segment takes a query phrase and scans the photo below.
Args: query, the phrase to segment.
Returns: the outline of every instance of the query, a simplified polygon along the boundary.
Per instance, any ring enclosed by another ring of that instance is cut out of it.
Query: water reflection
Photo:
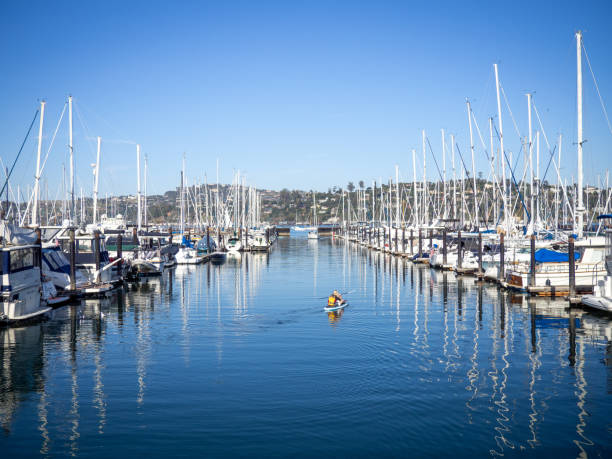
[[[180,266],[157,278],[130,285],[108,298],[90,300],[56,310],[49,321],[26,327],[0,329],[0,424],[4,432],[0,445],[10,455],[16,451],[46,455],[79,455],[94,448],[111,453],[106,442],[131,426],[151,426],[163,436],[180,438],[184,443],[198,445],[202,436],[191,436],[190,431],[204,432],[212,444],[225,445],[236,428],[244,435],[234,445],[275,445],[284,456],[310,443],[292,443],[300,438],[332,438],[310,430],[311,419],[334,418],[335,435],[346,436],[366,454],[385,444],[389,455],[399,455],[407,449],[442,454],[460,435],[469,453],[494,456],[525,451],[540,453],[556,447],[574,456],[605,456],[610,444],[609,419],[612,390],[612,330],[610,318],[567,307],[563,301],[514,295],[468,277],[460,277],[340,241],[320,239],[316,244],[295,240],[280,240],[273,252],[228,258],[224,265]],[[348,292],[350,307],[323,315],[320,298],[337,286]],[[352,388],[345,393],[329,396],[319,388],[336,384]],[[146,433],[131,429],[133,444],[151,445]],[[288,433],[280,448],[274,436],[280,421]],[[264,454],[273,450],[236,449],[236,453]],[[344,423],[352,425],[355,432],[341,428]]]

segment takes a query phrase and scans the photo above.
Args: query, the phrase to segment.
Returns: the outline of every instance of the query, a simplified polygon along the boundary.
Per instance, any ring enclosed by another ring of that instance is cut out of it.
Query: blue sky
[[[562,175],[571,179],[576,169],[576,57],[574,31],[583,29],[585,45],[605,102],[612,105],[612,36],[609,32],[612,2],[427,2],[355,1],[135,2],[2,2],[0,6],[1,62],[0,155],[5,163],[12,162],[40,99],[47,100],[44,146],[46,151],[68,94],[75,99],[74,129],[78,187],[91,194],[91,164],[95,159],[95,136],[102,136],[101,195],[136,192],[136,142],[149,159],[149,193],[162,192],[178,185],[182,154],[186,154],[189,181],[215,178],[216,158],[220,159],[222,183],[231,181],[233,170],[241,170],[251,184],[267,188],[325,189],[352,181],[388,180],[398,163],[402,178],[412,178],[411,148],[421,151],[421,129],[425,129],[441,165],[441,128],[456,135],[460,150],[467,155],[469,148],[465,98],[469,97],[481,128],[486,129],[488,117],[496,115],[493,63],[499,63],[501,80],[521,135],[527,135],[527,91],[531,91],[551,143],[563,134]],[[612,139],[585,61],[584,72],[585,179],[593,184],[611,165]],[[67,120],[63,120],[44,174],[52,197],[58,195],[63,163],[68,164]],[[11,184],[24,187],[34,179],[37,125],[14,174]],[[506,147],[517,153],[521,147],[507,109],[503,111]],[[478,170],[486,170],[485,156],[479,145],[476,150]],[[428,178],[437,179],[437,171],[428,152]],[[542,170],[545,166],[546,147],[542,140]]]

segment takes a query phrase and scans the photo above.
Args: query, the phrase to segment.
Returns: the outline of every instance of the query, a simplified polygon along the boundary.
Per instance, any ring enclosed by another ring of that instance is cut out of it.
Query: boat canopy
[[[569,254],[564,252],[559,252],[547,249],[538,249],[535,254],[535,260],[537,263],[556,262],[569,262]],[[580,257],[580,253],[574,253],[574,256],[577,261]]]
[[[4,221],[0,221],[0,235],[4,241],[16,245],[23,245],[34,244],[37,240],[37,236],[35,230],[26,228],[22,228]]]
[[[597,217],[598,220],[603,219],[612,219],[612,214],[602,214]]]

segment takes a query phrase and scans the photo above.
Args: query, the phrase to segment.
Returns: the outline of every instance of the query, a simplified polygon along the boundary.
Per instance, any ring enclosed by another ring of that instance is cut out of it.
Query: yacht
[[[595,279],[595,283],[593,289],[593,294],[582,296],[582,304],[608,313],[612,313],[612,229],[607,229],[605,235],[605,260],[606,274]],[[606,219],[612,222],[612,214],[598,216],[599,220]]]
[[[3,245],[0,249],[1,290],[0,315],[0,322],[13,323],[33,319],[44,315],[52,309],[41,298],[42,285],[38,254],[39,246],[32,243],[37,239],[34,232],[15,227],[3,221],[1,234]]]

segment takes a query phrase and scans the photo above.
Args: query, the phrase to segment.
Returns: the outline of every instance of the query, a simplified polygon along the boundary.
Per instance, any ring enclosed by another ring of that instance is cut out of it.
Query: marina
[[[560,457],[592,456],[605,457],[610,454],[609,412],[612,375],[612,323],[609,317],[590,310],[568,309],[565,301],[514,294],[470,277],[459,276],[328,236],[312,244],[303,232],[279,239],[270,253],[244,253],[223,263],[177,267],[119,290],[104,299],[87,299],[54,311],[48,320],[34,325],[1,329],[0,420],[4,432],[1,449],[11,457],[40,455],[62,456],[137,455],[168,456],[178,444],[182,454],[277,456],[342,453],[345,441],[363,454],[396,456],[421,447],[435,455],[448,455],[448,444],[461,438],[461,456],[505,455],[554,453]],[[325,313],[323,295],[337,287],[351,303],[343,312]],[[292,285],[291,301],[279,285]]]
[[[209,2],[33,2],[8,1],[1,16],[4,104],[0,114],[0,446],[2,458],[59,457],[511,457],[612,458],[612,143],[610,3],[604,1],[483,3],[479,2]]]

